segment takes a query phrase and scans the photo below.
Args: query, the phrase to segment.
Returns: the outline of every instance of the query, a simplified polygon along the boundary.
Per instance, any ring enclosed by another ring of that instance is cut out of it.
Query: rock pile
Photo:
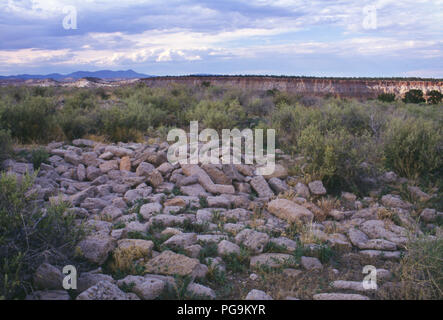
[[[42,203],[64,201],[71,203],[70,211],[80,221],[84,221],[93,231],[76,246],[80,256],[99,269],[80,274],[76,299],[154,299],[160,297],[174,282],[173,275],[190,276],[192,281],[187,290],[193,296],[218,298],[214,290],[197,282],[207,275],[209,268],[225,269],[223,257],[240,254],[246,249],[251,255],[247,268],[290,266],[295,274],[327,268],[319,259],[317,247],[320,242],[344,255],[357,255],[363,258],[378,258],[395,261],[399,259],[407,241],[408,231],[405,226],[415,223],[411,215],[411,204],[394,195],[384,195],[379,204],[375,198],[367,197],[359,201],[355,195],[344,192],[341,198],[342,207],[327,210],[312,200],[325,197],[326,190],[321,181],[312,181],[307,185],[295,177],[289,177],[287,169],[281,164],[276,164],[276,170],[272,176],[256,176],[254,166],[241,164],[205,165],[172,165],[167,160],[168,143],[149,145],[134,143],[107,145],[79,138],[70,144],[52,143],[47,146],[50,156],[47,164],[42,164],[32,191]],[[61,268],[43,263],[34,274],[34,285],[39,290],[29,295],[28,299],[70,299],[61,286]],[[142,266],[143,273],[129,274],[119,280],[101,272],[103,266],[116,257],[124,257],[132,264]],[[368,299],[357,284],[337,282],[333,288],[339,291],[315,294],[312,299]],[[17,175],[33,171],[32,164],[6,160],[3,164],[5,170]],[[419,219],[441,234],[441,229],[433,224],[443,213],[427,208],[422,211]],[[387,209],[401,220],[401,225],[382,220],[379,213]],[[308,226],[309,234],[287,235],[286,231],[293,225]],[[267,293],[254,289],[242,299],[273,299]],[[208,246],[215,246],[215,257],[200,260],[201,254]],[[302,246],[309,249],[299,262],[294,260],[294,254]],[[421,197],[429,197],[420,190],[411,189]],[[271,246],[275,249],[271,253],[266,250]],[[149,236],[150,240],[142,240],[143,236]]]

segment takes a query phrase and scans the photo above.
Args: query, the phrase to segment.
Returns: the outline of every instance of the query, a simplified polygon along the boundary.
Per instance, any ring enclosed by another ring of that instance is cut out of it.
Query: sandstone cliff
[[[201,85],[205,82],[209,82],[212,85],[233,87],[245,90],[269,90],[276,89],[287,92],[321,96],[329,94],[342,97],[369,98],[375,98],[381,93],[393,93],[398,97],[402,97],[404,93],[411,89],[420,89],[426,94],[427,91],[434,90],[443,91],[443,81],[437,80],[417,80],[373,79],[364,80],[360,79],[337,79],[332,78],[324,79],[318,78],[262,77],[216,76],[182,76],[180,77],[159,77],[142,79],[148,86],[159,87],[167,87],[175,83],[190,85]]]

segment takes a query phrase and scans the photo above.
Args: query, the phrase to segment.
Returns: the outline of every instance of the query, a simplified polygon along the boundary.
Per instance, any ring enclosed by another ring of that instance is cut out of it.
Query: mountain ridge
[[[121,70],[115,71],[109,70],[87,71],[78,71],[67,74],[54,73],[43,75],[24,74],[4,76],[0,76],[0,79],[19,79],[23,80],[38,79],[52,79],[56,80],[69,79],[78,79],[90,77],[96,78],[107,79],[124,79],[145,78],[149,78],[154,76],[135,72],[134,70],[130,69],[127,70]]]

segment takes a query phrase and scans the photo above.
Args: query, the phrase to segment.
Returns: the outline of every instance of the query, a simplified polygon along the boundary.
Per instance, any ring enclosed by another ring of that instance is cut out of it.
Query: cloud
[[[0,60],[3,72],[13,72],[27,67],[44,69],[59,68],[70,71],[81,66],[122,68],[127,66],[146,72],[155,65],[164,67],[164,74],[208,66],[214,69],[194,71],[208,73],[228,67],[240,70],[255,70],[264,70],[263,63],[267,64],[272,72],[272,66],[285,62],[292,64],[291,59],[312,64],[312,55],[330,60],[331,70],[344,59],[370,59],[377,56],[380,73],[397,65],[396,74],[443,67],[441,62],[443,45],[442,39],[443,1],[439,0],[364,0],[359,2],[347,0],[328,1],[324,0],[252,0],[224,1],[172,0],[167,2],[158,0],[128,0],[124,2],[101,0],[8,0],[0,3]],[[66,30],[62,28],[63,8],[68,5],[74,5],[78,14],[78,30]],[[363,8],[368,5],[376,6],[377,29],[364,29],[365,12]],[[409,70],[401,70],[410,62]],[[247,67],[240,69],[242,63]]]

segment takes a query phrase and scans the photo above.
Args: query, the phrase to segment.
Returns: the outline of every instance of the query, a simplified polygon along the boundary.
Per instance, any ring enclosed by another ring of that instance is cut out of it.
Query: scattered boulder
[[[253,189],[258,193],[259,197],[263,197],[264,198],[269,197],[273,197],[274,195],[273,191],[271,189],[263,176],[259,175],[260,176],[256,176],[251,179],[250,183]]]
[[[301,256],[301,264],[304,269],[309,270],[315,270],[322,269],[323,267],[321,263],[318,258],[312,257],[307,257],[303,256],[302,258]]]
[[[35,286],[40,289],[52,290],[63,289],[63,284],[62,286],[63,279],[63,275],[61,271],[57,268],[47,263],[42,263],[37,269],[35,273],[33,278]]]
[[[273,214],[279,218],[283,219],[289,222],[306,221],[304,222],[312,221],[314,215],[311,211],[299,205],[292,201],[285,199],[275,199],[268,203],[268,208],[269,212]]]
[[[86,290],[77,296],[76,300],[130,300],[127,294],[118,288],[118,286],[108,281],[104,280],[99,282],[95,285]]]
[[[145,267],[146,273],[156,273],[170,275],[176,275],[174,274],[185,276],[189,275],[195,277],[200,278],[205,276],[208,270],[206,266],[200,264],[199,260],[192,258],[166,250],[146,263]]]
[[[245,300],[273,300],[271,296],[267,294],[263,291],[255,289],[254,289],[250,291],[245,298]]]
[[[109,253],[114,249],[116,245],[116,241],[111,237],[98,234],[90,236],[80,242],[77,247],[81,255],[85,258],[91,262],[96,264],[101,265],[105,262],[107,258]]]
[[[236,235],[235,240],[238,244],[242,244],[248,248],[253,252],[255,253],[259,253],[263,252],[265,245],[269,242],[270,238],[266,233],[258,232],[254,230],[250,229],[245,229]]]
[[[196,283],[192,283],[187,286],[187,293],[196,298],[203,298],[216,299],[216,295],[215,291],[208,287]]]
[[[121,288],[124,286],[130,288],[131,292],[135,293],[140,299],[145,300],[151,300],[155,299],[160,296],[160,295],[166,287],[165,282],[159,279],[148,276],[150,275],[142,276],[137,276],[129,275],[124,278],[118,281],[117,280],[117,285]]]
[[[314,300],[369,300],[369,298],[365,296],[359,294],[355,294],[335,293],[322,293],[318,294],[315,294],[313,297]]]
[[[323,185],[322,181],[316,180],[318,181],[313,181],[308,184],[310,190],[312,194],[317,195],[325,195],[327,192]]]

